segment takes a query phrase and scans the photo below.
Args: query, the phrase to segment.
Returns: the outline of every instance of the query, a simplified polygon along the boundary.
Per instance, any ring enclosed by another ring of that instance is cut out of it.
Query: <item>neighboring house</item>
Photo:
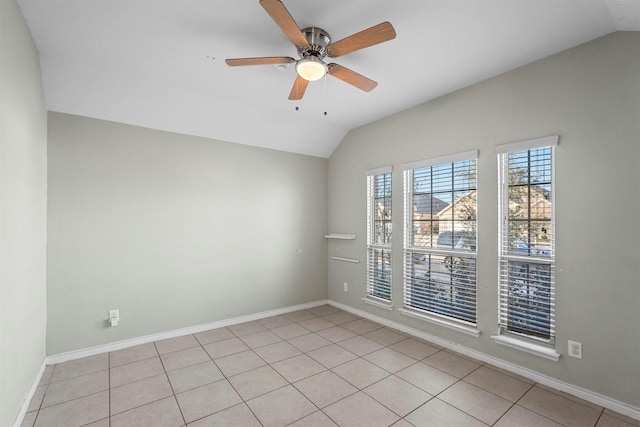
[[[438,212],[450,204],[435,197],[431,194],[416,194],[413,201],[414,221],[414,245],[419,246],[430,246],[432,235],[435,239],[439,232],[439,222]]]
[[[512,218],[525,217],[525,213],[530,209],[529,217],[539,219],[539,221],[533,221],[529,224],[523,224],[522,239],[527,241],[525,229],[532,227],[531,245],[545,246],[550,240],[552,231],[549,227],[552,209],[551,192],[539,186],[531,186],[530,202],[526,190],[512,190],[509,202],[509,213]],[[476,222],[476,190],[472,190],[451,204],[447,205],[435,215],[439,219],[438,229],[440,233],[447,231],[466,232],[475,232]]]
[[[448,205],[436,214],[439,219],[439,232],[452,231],[457,231],[475,232],[476,226],[476,194],[477,190],[473,190]]]
[[[528,247],[540,250],[549,250],[551,246],[552,231],[551,226],[552,204],[550,191],[539,186],[532,186],[530,196],[524,191],[517,193],[511,195],[509,202],[509,214],[511,218],[517,218],[521,216],[527,216],[532,219],[529,223],[523,223],[518,229],[512,230],[515,236],[514,246],[522,246],[524,244]]]

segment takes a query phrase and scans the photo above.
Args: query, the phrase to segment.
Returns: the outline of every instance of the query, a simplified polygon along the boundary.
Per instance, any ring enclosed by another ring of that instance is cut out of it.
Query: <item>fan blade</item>
[[[293,86],[288,99],[291,100],[299,100],[303,98],[305,92],[309,82],[298,75],[297,75]]]
[[[393,39],[396,37],[396,33],[392,25],[388,22],[384,22],[347,37],[329,45],[328,49],[329,51],[328,56],[333,57],[337,57]]]
[[[299,27],[284,5],[280,0],[260,0],[260,3],[266,11],[294,45],[298,47],[308,47],[309,43],[302,33]]]
[[[376,87],[378,83],[347,68],[335,63],[330,63],[332,64],[328,64],[328,73],[333,76],[366,92],[370,92],[372,90]]]
[[[282,64],[293,63],[296,61],[292,58],[288,57],[258,57],[256,58],[244,58],[226,59],[225,62],[230,66],[241,66],[254,65],[277,64]]]

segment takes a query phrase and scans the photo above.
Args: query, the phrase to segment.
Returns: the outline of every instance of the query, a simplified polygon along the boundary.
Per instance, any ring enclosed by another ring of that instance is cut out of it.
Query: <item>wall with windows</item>
[[[45,354],[46,310],[46,247],[47,153],[46,114],[38,54],[18,5],[15,1],[2,1],[0,6],[0,129],[0,426],[12,425],[42,364]]]
[[[48,313],[47,354],[53,354],[318,300],[327,298],[327,244],[324,238],[327,228],[327,159],[323,159],[158,131],[82,117],[49,112]],[[108,309],[120,309],[120,325],[107,328]]]
[[[359,264],[329,260],[329,298],[548,376],[640,408],[640,251],[640,169],[637,164],[640,158],[640,33],[618,32],[536,62],[351,131],[329,160],[329,232],[356,233],[357,239],[329,242],[329,255],[360,259]],[[403,270],[403,164],[466,152],[479,149],[477,164],[477,327],[481,335],[477,337],[401,314]],[[490,337],[498,333],[498,173],[496,149],[497,145],[556,134],[560,136],[556,154],[556,255],[556,351],[563,356],[557,362],[499,345]],[[393,167],[392,311],[363,303],[366,292],[366,171],[387,166]],[[580,341],[583,346],[583,360],[567,357],[567,340]],[[343,291],[343,282],[349,283],[348,292]]]

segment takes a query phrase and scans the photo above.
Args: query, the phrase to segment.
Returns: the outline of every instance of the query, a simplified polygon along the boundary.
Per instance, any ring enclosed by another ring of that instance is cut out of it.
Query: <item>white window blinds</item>
[[[383,168],[373,171],[369,171],[367,177],[367,297],[379,300],[384,303],[391,303],[391,277],[392,253],[391,249],[392,239],[392,177],[391,168]]]
[[[499,317],[500,332],[553,343],[555,339],[555,285],[554,270],[555,264],[554,177],[554,155],[558,137],[535,139],[529,145],[526,141],[498,147],[499,185]]]
[[[469,326],[476,326],[476,253],[477,249],[476,230],[476,162],[477,152],[475,151],[433,161],[419,162],[404,165],[405,213],[403,303],[405,309]]]

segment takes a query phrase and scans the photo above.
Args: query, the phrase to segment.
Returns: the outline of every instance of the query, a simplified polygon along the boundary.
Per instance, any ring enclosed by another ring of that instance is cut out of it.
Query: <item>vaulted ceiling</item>
[[[299,27],[315,26],[325,29],[335,41],[384,21],[393,23],[397,38],[332,60],[380,83],[369,94],[330,76],[310,84],[302,101],[287,100],[296,75],[294,65],[281,70],[273,65],[230,67],[223,62],[227,58],[266,56],[298,56],[294,46],[256,0],[18,0],[40,54],[47,108],[51,110],[170,131],[328,158],[349,130],[402,110],[615,31],[640,29],[640,1],[632,0],[385,0],[283,0]]]

